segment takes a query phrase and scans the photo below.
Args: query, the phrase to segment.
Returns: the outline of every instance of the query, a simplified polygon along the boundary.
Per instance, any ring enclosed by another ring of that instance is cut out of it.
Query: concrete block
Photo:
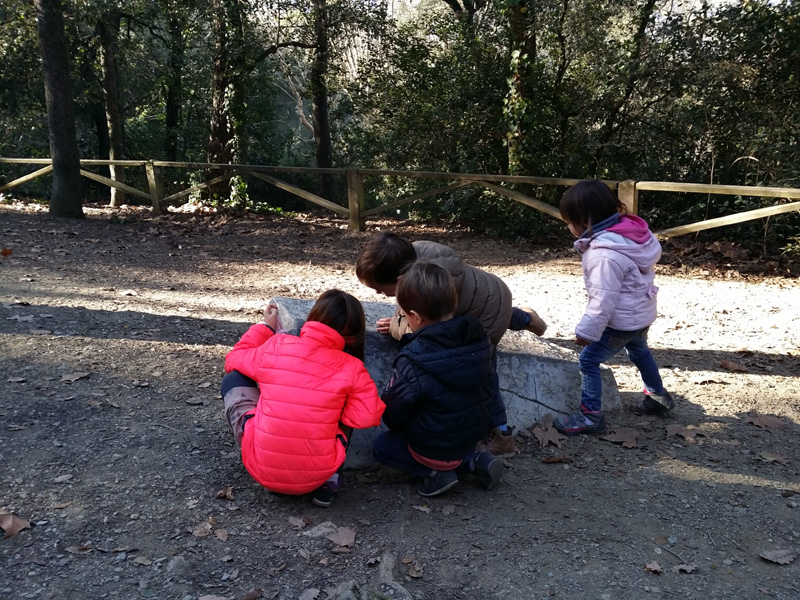
[[[507,408],[509,424],[518,429],[529,429],[547,413],[556,416],[576,411],[580,403],[581,379],[576,352],[546,341],[529,332],[508,332],[504,336],[498,348],[498,367],[501,391]],[[391,367],[397,352],[397,342],[388,336],[377,333],[375,323],[379,318],[391,316],[394,311],[394,303],[363,302],[367,323],[365,365],[381,393],[391,377]],[[352,469],[372,463],[372,440],[384,429],[380,427],[354,432],[345,466]],[[617,384],[610,369],[602,366],[603,392],[603,411],[608,412],[620,407],[620,399]],[[295,321],[295,330],[298,331],[314,301],[279,297],[277,301]]]

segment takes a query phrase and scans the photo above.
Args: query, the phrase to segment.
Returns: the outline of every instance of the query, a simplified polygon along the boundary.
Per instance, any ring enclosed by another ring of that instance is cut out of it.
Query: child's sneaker
[[[417,490],[419,494],[425,497],[432,497],[443,493],[450,489],[458,483],[458,479],[457,474],[451,470],[449,471],[434,471],[431,475],[423,477],[417,485]]]
[[[312,503],[317,506],[325,508],[330,507],[339,489],[339,483],[338,478],[335,481],[330,479],[314,492]]]
[[[492,427],[486,439],[476,444],[476,452],[486,451],[497,457],[504,458],[509,458],[515,456],[516,449],[513,434],[513,427],[508,427],[505,433],[496,427]]]
[[[541,317],[530,307],[520,307],[521,310],[530,316],[530,323],[524,329],[532,332],[536,335],[541,337],[545,332],[547,328],[547,325]]]
[[[601,412],[595,412],[589,413],[580,411],[575,413],[555,419],[553,424],[557,431],[565,435],[571,436],[581,434],[590,434],[597,435],[605,433],[606,429],[604,417]]]
[[[669,392],[665,389],[659,394],[652,392],[646,388],[642,390],[646,397],[645,400],[651,399],[663,407],[667,412],[675,407],[675,401]],[[640,405],[644,404],[644,400]]]
[[[476,454],[475,459],[475,468],[474,473],[479,481],[482,488],[486,490],[492,490],[498,486],[502,478],[504,472],[501,460],[497,457],[486,451],[481,451]]]
[[[662,416],[667,415],[668,409],[648,396],[645,396],[639,404],[632,409],[637,415],[644,416],[653,415]]]

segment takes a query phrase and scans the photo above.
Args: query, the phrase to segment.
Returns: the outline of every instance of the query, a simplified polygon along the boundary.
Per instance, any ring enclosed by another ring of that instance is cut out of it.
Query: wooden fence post
[[[636,215],[638,214],[638,190],[636,186],[636,181],[632,180],[625,180],[618,183],[618,198],[625,206],[629,214]]]
[[[349,227],[351,230],[364,231],[365,227],[365,219],[362,214],[365,208],[364,187],[364,180],[363,176],[358,169],[347,169],[347,176],[348,197],[349,211]]]
[[[148,161],[145,165],[150,195],[154,214],[160,214],[161,210],[161,200],[164,196],[165,189],[162,169],[159,167],[155,167],[152,161]]]

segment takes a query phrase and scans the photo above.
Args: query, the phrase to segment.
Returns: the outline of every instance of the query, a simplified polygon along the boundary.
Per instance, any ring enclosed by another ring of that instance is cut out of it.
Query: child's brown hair
[[[416,252],[411,242],[404,238],[392,232],[379,232],[367,241],[358,255],[356,266],[356,273],[358,280],[370,287],[395,283],[400,275],[416,260]]]
[[[568,222],[591,233],[592,226],[603,221],[618,212],[623,213],[627,212],[625,207],[608,187],[601,180],[587,179],[580,181],[565,192],[561,199],[559,207],[561,217]]]
[[[364,357],[365,316],[362,304],[353,296],[337,289],[333,289],[325,292],[319,297],[308,314],[307,321],[315,321],[325,324],[340,333],[345,341],[344,351],[349,354],[358,358],[363,361]]]
[[[397,302],[403,311],[414,311],[421,316],[432,322],[438,322],[454,314],[457,308],[458,296],[455,284],[450,273],[442,267],[426,260],[418,260],[399,278],[397,286],[396,297]]]

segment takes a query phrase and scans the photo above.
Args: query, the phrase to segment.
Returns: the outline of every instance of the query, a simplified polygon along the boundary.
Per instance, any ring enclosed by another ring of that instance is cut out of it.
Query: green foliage
[[[259,164],[314,166],[315,152],[309,73],[314,49],[286,46],[265,54],[275,44],[290,41],[305,44],[314,39],[314,15],[324,10],[330,49],[325,85],[328,91],[334,164],[341,167],[698,182],[796,187],[800,169],[800,2],[745,0],[726,3],[667,3],[644,0],[497,0],[493,3],[469,3],[459,12],[442,0],[390,5],[379,0],[310,0],[270,3],[259,0],[147,1],[67,0],[64,5],[81,156],[103,158],[107,144],[97,21],[120,10],[120,30],[116,44],[127,158],[164,158],[171,139],[179,161],[207,160],[215,47],[212,8],[220,5],[226,13],[230,74],[227,109],[239,160]],[[0,156],[49,156],[49,146],[38,44],[31,4],[24,0],[6,0],[0,8]],[[398,214],[414,219],[452,220],[508,237],[540,237],[562,224],[474,184],[400,208]],[[770,198],[643,193],[639,209],[658,229],[775,204]],[[218,191],[216,202],[231,209],[308,210],[310,205],[259,180],[238,180]],[[800,227],[796,213],[714,231],[752,246],[796,252]],[[447,185],[449,180],[371,177],[365,182],[369,207]],[[517,190],[555,206],[563,189],[518,185]],[[174,170],[171,192],[200,181],[206,174]],[[167,104],[169,93],[179,93],[176,130],[167,132]],[[317,191],[317,177],[294,174],[281,177],[305,189]],[[47,195],[49,181],[43,177],[23,186],[22,193]],[[5,181],[31,169],[3,165],[1,174]],[[344,202],[346,188],[342,177],[334,182],[335,201]],[[145,185],[135,172],[130,182]]]

